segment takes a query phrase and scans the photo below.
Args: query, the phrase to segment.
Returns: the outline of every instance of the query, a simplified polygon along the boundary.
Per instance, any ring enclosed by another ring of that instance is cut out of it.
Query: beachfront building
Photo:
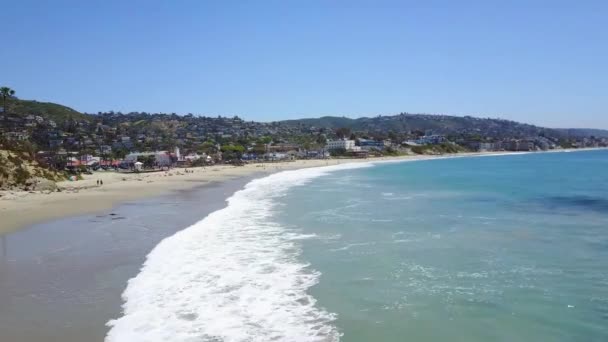
[[[279,152],[284,153],[297,152],[300,150],[300,146],[296,144],[286,143],[278,143],[271,145],[269,144],[265,146],[266,152],[268,153]]]
[[[484,152],[489,151],[494,151],[498,149],[498,144],[490,142],[471,141],[466,143],[466,146],[470,149],[474,151]]]
[[[419,145],[434,145],[443,143],[447,141],[447,139],[442,135],[425,135],[415,140],[415,142]]]
[[[172,160],[171,156],[168,152],[164,151],[157,151],[155,152],[137,152],[131,153],[126,156],[124,160],[126,163],[133,164],[138,161],[138,157],[146,157],[153,156],[155,157],[154,162],[156,166],[172,166]]]
[[[322,150],[304,150],[300,151],[297,155],[298,158],[307,159],[323,159],[328,158],[331,156],[329,152],[325,150],[321,149]]]
[[[341,150],[352,151],[356,149],[355,142],[354,140],[350,140],[344,139],[342,140],[333,140],[327,141],[326,148],[326,149],[330,151],[334,150]]]
[[[184,161],[184,159],[182,157],[179,147],[175,147],[174,154],[175,157],[177,161]]]
[[[290,153],[272,152],[273,153],[268,153],[264,154],[264,159],[267,160],[275,161],[288,160],[294,160],[295,158],[295,154]]]
[[[390,141],[380,140],[363,139],[359,139],[358,144],[362,150],[368,151],[373,149],[378,150],[382,150],[390,145]]]
[[[528,140],[523,139],[525,140],[513,140],[509,141],[506,145],[506,150],[511,151],[533,151],[535,150],[535,146],[533,142]]]
[[[542,150],[544,150],[555,149],[557,146],[554,142],[550,140],[545,137],[539,137],[541,136],[534,138],[534,142],[536,146]],[[585,140],[585,139],[586,138],[582,139]],[[597,146],[597,141],[596,144]]]

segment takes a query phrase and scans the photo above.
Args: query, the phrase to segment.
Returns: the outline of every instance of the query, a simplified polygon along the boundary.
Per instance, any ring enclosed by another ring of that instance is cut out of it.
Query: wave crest
[[[227,207],[211,214],[199,222],[161,241],[148,256],[139,274],[129,281],[123,296],[123,316],[107,323],[110,328],[105,342],[209,341],[338,341],[340,335],[333,323],[335,315],[317,307],[315,299],[307,293],[307,289],[317,283],[320,275],[298,260],[299,250],[296,242],[301,236],[288,233],[285,228],[271,221],[277,198],[284,195],[289,188],[300,185],[334,170],[372,166],[368,164],[345,164],[334,166],[282,172],[252,181],[228,199]]]

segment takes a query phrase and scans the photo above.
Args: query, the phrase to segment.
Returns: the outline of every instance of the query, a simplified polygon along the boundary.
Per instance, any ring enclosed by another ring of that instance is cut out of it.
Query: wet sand
[[[211,212],[225,207],[225,199],[248,182],[251,176],[177,192],[157,198],[128,202],[104,212],[62,219],[34,226],[0,237],[0,342],[87,342],[103,341],[108,329],[105,325],[108,320],[119,317],[121,313],[121,295],[127,284],[127,280],[136,275],[150,250],[164,238],[200,220]]]

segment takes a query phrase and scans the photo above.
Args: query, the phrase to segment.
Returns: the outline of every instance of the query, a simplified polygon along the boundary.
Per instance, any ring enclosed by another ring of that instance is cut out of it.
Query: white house
[[[343,139],[345,140],[333,140],[327,141],[326,149],[331,151],[332,150],[339,150],[341,149],[349,151],[355,150],[355,141],[353,140],[349,140]]]
[[[196,161],[204,157],[196,153],[191,153],[183,157],[183,160],[187,161],[192,162]]]

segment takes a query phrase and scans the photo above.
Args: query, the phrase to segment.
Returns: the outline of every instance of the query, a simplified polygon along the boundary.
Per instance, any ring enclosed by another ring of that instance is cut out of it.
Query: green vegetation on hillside
[[[63,171],[69,158],[81,160],[94,156],[103,161],[114,159],[120,160],[132,151],[173,151],[178,147],[183,155],[198,153],[219,160],[262,158],[274,158],[274,152],[299,152],[299,157],[324,156],[328,140],[351,139],[365,151],[372,145],[371,155],[398,155],[410,152],[424,154],[456,153],[465,150],[545,150],[558,147],[573,148],[608,146],[608,132],[599,130],[557,130],[500,119],[402,113],[390,116],[363,117],[356,119],[326,116],[321,118],[267,122],[246,121],[238,117],[214,117],[190,114],[131,112],[125,114],[113,111],[87,114],[59,104],[17,99],[11,87],[0,87],[0,99],[6,103],[5,112],[0,115],[0,139],[4,139],[4,149],[14,150],[14,144],[22,144],[31,156],[40,151],[41,166]]]
[[[306,119],[281,121],[282,124],[294,127],[311,126],[330,130],[347,129],[353,132],[380,132],[385,135],[391,132],[413,132],[417,131],[422,134],[431,130],[433,134],[454,135],[464,135],[468,136],[479,135],[500,138],[524,138],[532,136],[544,136],[557,138],[566,136],[565,132],[507,120],[486,118],[478,118],[467,116],[462,117],[456,116],[401,113],[397,115],[388,116],[366,117],[354,119],[343,117],[323,117],[316,119]]]
[[[573,128],[569,128],[571,129],[556,129],[559,131],[566,133],[568,136],[573,137],[590,137],[592,136],[602,138],[608,138],[608,130],[598,129]]]
[[[411,147],[411,151],[416,154],[451,154],[455,153],[466,152],[464,148],[458,145],[454,144],[446,143],[435,145],[429,145],[415,146]]]
[[[56,172],[40,166],[28,152],[20,152],[0,150],[0,189],[5,189],[20,188],[30,190],[54,190],[56,181],[65,179],[65,175],[61,172]]]
[[[41,102],[30,100],[26,100],[12,99],[7,107],[9,108],[12,113],[20,115],[37,115],[58,122],[62,122],[69,119],[90,121],[90,116],[81,113],[71,108],[58,104],[46,102]]]

